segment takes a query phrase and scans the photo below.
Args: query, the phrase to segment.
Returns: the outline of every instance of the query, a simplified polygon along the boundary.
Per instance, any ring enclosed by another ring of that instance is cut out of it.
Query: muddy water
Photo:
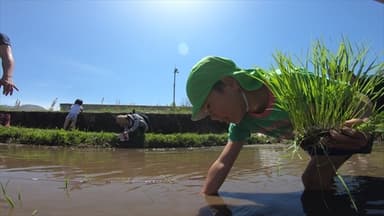
[[[168,215],[197,215],[201,216],[218,215],[310,215],[317,214],[357,215],[352,208],[350,199],[340,183],[336,182],[338,190],[331,194],[304,194],[300,178],[308,160],[304,152],[303,159],[284,157],[284,146],[274,145],[257,145],[247,146],[243,149],[230,174],[220,191],[219,196],[203,196],[199,194],[207,169],[220,152],[222,147],[195,149],[171,149],[153,150],[131,149],[72,149],[0,145],[0,181],[6,193],[16,205],[12,208],[4,198],[4,194],[0,192],[0,215],[41,215],[45,216],[78,215]],[[384,215],[384,145],[375,145],[372,153],[368,155],[355,155],[339,170],[350,189],[360,215]]]

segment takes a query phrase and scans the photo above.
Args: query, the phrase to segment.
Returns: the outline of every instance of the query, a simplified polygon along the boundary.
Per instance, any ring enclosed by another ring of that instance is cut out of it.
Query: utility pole
[[[173,101],[172,106],[174,107],[176,106],[175,99],[175,94],[176,80],[176,74],[179,73],[178,69],[175,67],[173,74],[174,72],[173,90]]]

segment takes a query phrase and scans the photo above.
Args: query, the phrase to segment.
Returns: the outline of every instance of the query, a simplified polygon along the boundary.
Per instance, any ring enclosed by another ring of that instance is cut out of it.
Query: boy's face
[[[245,105],[241,93],[241,89],[236,81],[233,78],[232,81],[223,80],[224,84],[222,91],[217,90],[213,89],[208,96],[202,108],[202,110],[208,114],[212,120],[215,120],[228,123],[239,123],[242,119],[246,113],[245,109]]]

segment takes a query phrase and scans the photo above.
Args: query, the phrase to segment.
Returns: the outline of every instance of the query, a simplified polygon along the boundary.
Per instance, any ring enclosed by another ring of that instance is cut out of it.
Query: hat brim
[[[210,115],[202,110],[200,110],[200,111],[196,113],[196,114],[191,117],[191,120],[194,121],[198,121],[203,119],[207,117],[208,115]]]

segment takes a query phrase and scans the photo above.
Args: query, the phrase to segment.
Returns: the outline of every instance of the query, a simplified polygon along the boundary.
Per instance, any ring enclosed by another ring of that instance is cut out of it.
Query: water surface
[[[384,215],[384,145],[375,145],[372,153],[367,155],[361,154],[354,155],[339,171],[348,185],[359,212],[354,211],[348,195],[339,181],[336,181],[337,191],[331,194],[319,193],[304,193],[300,178],[308,160],[306,154],[302,152],[303,159],[284,157],[286,146],[276,145],[257,145],[245,146],[220,191],[219,196],[204,196],[199,193],[209,166],[217,157],[223,147],[188,149],[158,149],[154,150],[132,149],[80,149],[19,146],[18,145],[0,145],[0,182],[5,188],[5,193],[14,200],[15,207],[11,207],[4,199],[4,195],[0,193],[0,215],[67,215],[165,215],[197,215],[201,216],[220,215],[317,215],[321,214],[354,215]]]

